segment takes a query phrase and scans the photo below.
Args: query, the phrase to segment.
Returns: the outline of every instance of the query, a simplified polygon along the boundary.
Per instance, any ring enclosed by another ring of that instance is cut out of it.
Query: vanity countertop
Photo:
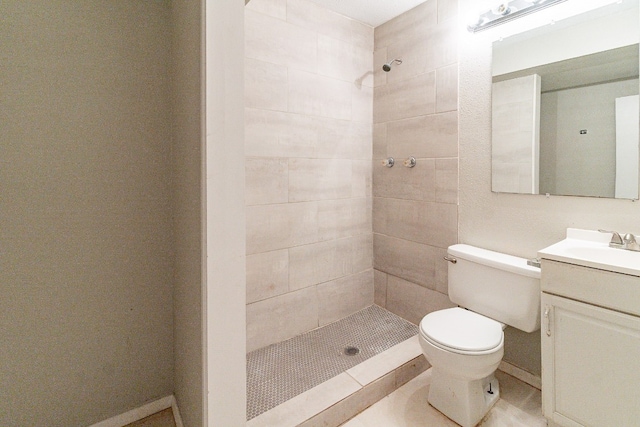
[[[603,233],[596,231],[567,228],[567,237],[563,240],[539,251],[538,256],[542,259],[557,261],[640,277],[640,252],[636,252],[627,250],[609,247],[611,233]]]

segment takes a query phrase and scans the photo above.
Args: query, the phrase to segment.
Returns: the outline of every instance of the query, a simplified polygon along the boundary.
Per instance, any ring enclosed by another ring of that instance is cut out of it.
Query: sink
[[[563,262],[636,276],[640,276],[640,252],[608,247],[608,243],[611,235],[606,233],[600,233],[596,231],[574,229],[568,228],[567,233],[567,238],[538,252],[540,258]]]
[[[590,260],[597,262],[608,264],[618,264],[622,266],[627,265],[632,266],[635,264],[636,266],[640,265],[640,252],[636,252],[609,247],[595,246],[576,246],[574,247],[568,247],[566,250],[568,255],[581,259]]]

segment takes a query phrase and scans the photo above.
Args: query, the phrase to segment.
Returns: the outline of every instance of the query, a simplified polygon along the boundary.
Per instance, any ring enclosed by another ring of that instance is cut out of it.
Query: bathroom
[[[56,88],[69,94],[68,104],[58,104],[41,114],[76,105],[78,94],[105,97],[107,105],[90,117],[112,130],[94,150],[62,144],[52,152],[37,144],[4,159],[3,176],[13,207],[2,212],[9,257],[1,280],[9,295],[2,304],[3,323],[11,326],[2,333],[2,372],[10,372],[9,398],[0,403],[0,425],[90,425],[168,395],[175,395],[185,425],[201,425],[205,416],[211,425],[243,425],[245,417],[244,365],[246,346],[244,269],[245,239],[244,215],[251,216],[252,206],[245,206],[243,125],[244,9],[237,5],[209,4],[201,27],[201,2],[186,1],[146,2],[120,10],[82,11],[74,19],[94,25],[62,36],[75,37],[105,30],[99,22],[119,22],[126,28],[106,35],[124,46],[129,33],[138,38],[136,62],[125,56],[110,59],[136,72],[138,98],[111,89],[122,81],[107,81],[99,93],[89,80],[81,90],[76,86],[97,69],[91,68]],[[449,244],[460,242],[527,258],[535,256],[537,251],[563,238],[566,228],[637,230],[638,204],[627,200],[506,194],[491,192],[491,50],[493,38],[489,31],[474,34],[456,26],[453,61],[447,60],[437,68],[448,73],[449,99],[439,99],[443,116],[455,111],[451,126],[458,131],[456,151],[422,156],[412,172],[425,173],[421,159],[432,159],[435,180],[442,185],[431,206],[444,212],[417,225],[441,232],[429,244],[432,281],[426,284],[386,277],[386,306],[416,323],[425,313],[448,304],[441,260]],[[540,375],[540,338],[507,328],[505,360],[533,374]],[[387,153],[399,160],[395,168],[376,170],[382,157],[376,131],[375,102],[372,98],[373,183],[372,228],[381,219],[390,225],[406,211],[392,211],[393,219],[376,218],[375,204],[395,203],[394,197],[376,192],[376,172],[408,173],[401,163],[411,152]],[[397,53],[375,49],[375,74],[388,77],[390,85],[412,66],[412,58],[402,51],[403,62],[385,76],[379,68]],[[25,124],[39,119],[50,135],[68,135],[69,129],[87,132],[77,136],[78,142],[96,134],[73,123],[56,128],[40,116],[20,110]],[[21,23],[26,28],[75,28],[40,9],[27,11],[41,21]],[[200,149],[202,130],[199,77],[206,81],[206,111],[226,111],[225,115],[207,114],[206,151]],[[476,9],[472,0],[439,1],[443,23],[450,11]],[[424,254],[401,237],[413,226],[408,220],[405,228],[369,234],[375,246],[377,234],[400,233],[398,243],[410,253]],[[127,111],[130,118],[151,123],[141,140],[139,129],[108,109],[109,103]],[[391,265],[376,268],[377,288],[368,288],[366,298],[381,298],[380,288]],[[79,196],[80,188],[66,185],[88,174],[85,185],[101,197]],[[200,165],[206,166],[206,210],[201,211]],[[207,36],[206,67],[202,72],[199,56],[203,26]],[[3,16],[26,12],[12,2],[2,2]],[[139,144],[111,147],[105,142],[114,138]],[[55,57],[63,52],[38,51],[35,43],[30,51]],[[374,93],[366,75],[359,89]],[[402,28],[410,32],[414,24],[408,14]],[[53,175],[46,173],[48,161],[57,165]],[[125,212],[112,207],[124,199]],[[20,34],[12,41],[23,43],[27,36]],[[201,239],[201,224],[206,224],[206,239]],[[171,69],[153,67],[170,61]],[[3,146],[13,137],[3,132]],[[133,115],[139,108],[151,117]],[[200,389],[209,383],[207,399]],[[132,17],[146,16],[142,25]],[[33,99],[42,87],[33,86]],[[207,293],[201,293],[204,276]],[[86,105],[97,105],[88,97]]]

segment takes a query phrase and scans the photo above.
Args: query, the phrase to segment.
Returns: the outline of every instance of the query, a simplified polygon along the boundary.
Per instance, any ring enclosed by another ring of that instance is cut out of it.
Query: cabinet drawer
[[[637,316],[640,316],[640,277],[611,272],[543,259],[542,264],[542,275],[541,286],[543,292],[558,295]]]

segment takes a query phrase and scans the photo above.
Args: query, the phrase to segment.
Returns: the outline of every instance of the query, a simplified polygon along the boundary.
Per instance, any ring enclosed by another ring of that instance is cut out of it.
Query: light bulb
[[[495,10],[494,8],[494,13],[498,15],[505,16],[511,13],[511,9],[509,6],[508,2],[500,4]]]

